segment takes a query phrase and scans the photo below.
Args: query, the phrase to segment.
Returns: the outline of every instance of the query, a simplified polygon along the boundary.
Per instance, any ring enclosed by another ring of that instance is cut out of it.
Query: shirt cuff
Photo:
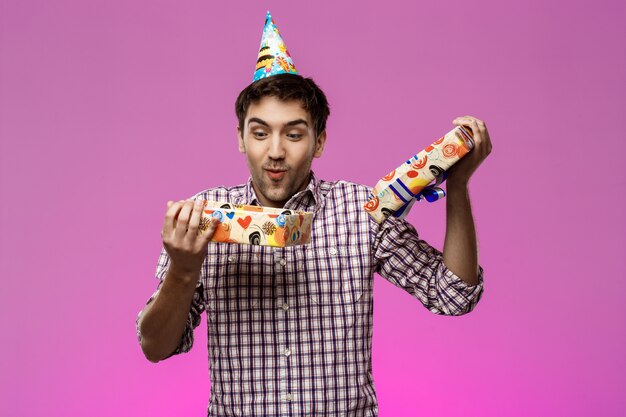
[[[478,283],[474,285],[468,283],[462,279],[446,266],[442,260],[441,264],[444,270],[444,277],[449,285],[460,290],[475,288],[479,286],[483,286],[484,282],[483,277],[484,271],[482,267],[478,265],[479,272],[478,273]]]
[[[443,288],[449,300],[448,306],[452,307],[447,314],[456,316],[466,314],[472,311],[479,301],[482,295],[484,287],[484,270],[479,264],[478,269],[478,284],[472,285],[464,281],[447,267],[442,260],[441,265],[443,269]]]
[[[136,334],[139,344],[141,344],[142,338],[139,323],[141,315],[147,305],[150,304],[157,295],[160,290],[161,285],[159,284],[158,288],[157,289],[150,297],[144,306],[139,312],[136,319]]]

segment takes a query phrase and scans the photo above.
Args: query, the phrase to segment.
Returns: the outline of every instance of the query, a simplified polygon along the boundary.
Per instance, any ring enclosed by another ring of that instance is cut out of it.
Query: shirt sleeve
[[[389,217],[376,229],[373,244],[375,271],[384,278],[393,284],[405,290],[420,301],[425,307],[435,314],[455,316],[462,315],[472,311],[482,296],[483,288],[483,269],[479,264],[478,284],[472,285],[465,282],[451,271],[443,262],[443,253],[419,238],[418,234],[414,227],[404,219]]]
[[[198,327],[201,321],[201,316],[205,309],[205,300],[202,279],[200,279],[197,284],[194,293],[190,310],[188,314],[186,325],[178,347],[175,350],[169,357],[182,353],[187,352],[192,348],[194,340],[194,335],[193,330]],[[151,296],[146,303],[147,306],[159,293],[169,266],[170,259],[164,247],[159,257],[155,276],[159,280],[156,291]],[[141,343],[141,334],[139,326],[140,311],[136,320],[136,332],[139,343]]]

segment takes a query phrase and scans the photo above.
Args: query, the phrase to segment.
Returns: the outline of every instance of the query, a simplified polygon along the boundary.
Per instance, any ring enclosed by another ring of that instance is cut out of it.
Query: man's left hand
[[[451,185],[467,185],[471,176],[478,167],[486,158],[490,154],[492,149],[492,145],[486,125],[483,121],[471,116],[467,116],[459,117],[453,120],[453,124],[471,129],[475,145],[472,151],[467,154],[451,167],[448,171],[448,176],[447,183]]]

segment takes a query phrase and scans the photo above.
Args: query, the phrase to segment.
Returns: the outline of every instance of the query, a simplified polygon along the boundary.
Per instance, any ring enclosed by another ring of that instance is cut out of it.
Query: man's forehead
[[[300,100],[292,100],[286,101],[280,100],[274,97],[264,97],[258,101],[251,103],[247,110],[246,117],[246,125],[255,122],[262,121],[269,125],[278,125],[297,124],[293,122],[300,120],[305,122],[307,126],[311,127],[311,119],[309,113],[304,109]]]

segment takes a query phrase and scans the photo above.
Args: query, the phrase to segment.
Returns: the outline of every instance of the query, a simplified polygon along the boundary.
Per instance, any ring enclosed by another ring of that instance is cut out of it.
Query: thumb
[[[200,232],[201,232],[203,239],[205,244],[209,242],[212,238],[220,223],[219,219],[215,218],[208,218],[204,217],[201,222]]]

